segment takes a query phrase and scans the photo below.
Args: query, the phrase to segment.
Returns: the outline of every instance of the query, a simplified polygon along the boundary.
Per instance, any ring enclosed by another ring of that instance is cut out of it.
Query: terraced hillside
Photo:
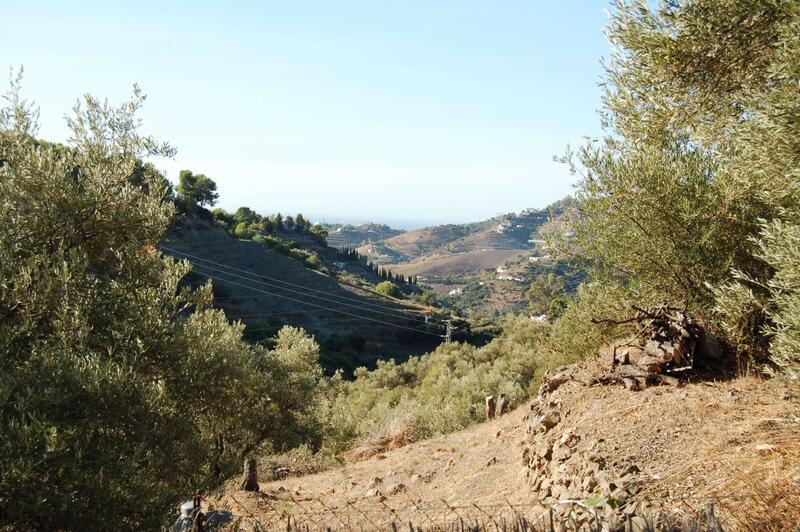
[[[407,262],[431,254],[437,253],[447,246],[463,238],[480,229],[483,224],[470,224],[458,225],[450,224],[423,228],[408,232],[359,248],[359,252],[369,256],[380,262]]]
[[[367,223],[367,224],[352,225],[326,224],[325,227],[328,231],[328,245],[335,248],[354,247],[362,246],[372,242],[380,241],[394,237],[403,233],[404,231],[392,228],[384,224]]]
[[[540,229],[547,224],[552,216],[560,216],[568,204],[562,201],[545,209],[524,211],[500,216],[479,223],[459,225],[446,225],[426,228],[410,232],[379,242],[361,247],[359,251],[377,261],[388,265],[391,270],[407,275],[415,275],[431,279],[456,278],[478,274],[487,269],[493,269],[519,257],[531,253],[535,246],[534,242]]]

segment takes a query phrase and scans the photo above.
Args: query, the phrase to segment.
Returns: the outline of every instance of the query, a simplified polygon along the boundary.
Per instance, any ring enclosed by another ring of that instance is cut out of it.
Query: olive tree
[[[164,257],[156,248],[175,211],[162,176],[154,171],[135,172],[142,157],[171,154],[172,148],[140,133],[135,113],[145,99],[136,88],[132,100],[116,108],[87,95],[68,122],[72,133],[67,147],[36,140],[36,112],[20,95],[15,81],[0,118],[0,436],[0,528],[39,529],[107,529],[115,526],[159,528],[175,499],[218,483],[240,466],[243,453],[274,443],[284,418],[275,406],[293,370],[272,353],[242,342],[242,325],[230,324],[222,312],[211,308],[211,285],[192,290],[182,282],[191,265]],[[314,349],[304,359],[313,368]]]
[[[643,304],[661,299],[688,305],[708,322],[722,324],[731,343],[757,343],[766,333],[775,307],[769,282],[778,265],[761,246],[764,223],[781,222],[784,229],[800,221],[800,137],[796,134],[800,96],[796,85],[800,72],[800,6],[794,0],[664,0],[654,7],[653,2],[618,0],[607,32],[614,50],[606,65],[603,123],[607,134],[565,157],[580,176],[574,222],[577,246],[594,259],[596,277],[620,285]],[[778,242],[773,228],[766,242]]]

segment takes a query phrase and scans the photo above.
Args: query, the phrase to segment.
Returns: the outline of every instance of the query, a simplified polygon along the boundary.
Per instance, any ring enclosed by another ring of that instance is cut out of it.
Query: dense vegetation
[[[238,238],[250,239],[257,235],[264,237],[271,235],[278,235],[282,233],[295,233],[307,235],[319,243],[324,245],[327,237],[327,231],[321,224],[313,224],[299,213],[294,217],[288,215],[284,217],[281,213],[263,216],[254,211],[248,207],[240,207],[234,213],[229,213],[223,209],[217,207],[211,211],[212,216],[232,234]]]
[[[374,371],[358,370],[354,381],[332,380],[333,391],[321,412],[325,430],[323,452],[338,453],[357,443],[369,445],[371,441],[401,436],[408,441],[457,430],[483,418],[483,400],[487,393],[506,393],[516,405],[538,386],[536,377],[544,367],[542,355],[546,328],[524,319],[509,319],[504,326],[504,334],[483,347],[478,348],[465,343],[445,343],[431,353],[410,359],[401,364],[383,360]]]
[[[179,284],[190,266],[163,257],[155,248],[174,212],[161,175],[138,161],[139,156],[170,153],[171,148],[139,134],[134,114],[144,99],[137,91],[133,100],[115,109],[88,96],[69,122],[72,132],[70,148],[36,141],[35,114],[13,86],[0,119],[0,296],[0,458],[0,524],[25,529],[101,529],[113,524],[158,529],[176,496],[216,485],[240,467],[242,456],[261,448],[278,448],[309,440],[305,423],[320,373],[317,345],[301,331],[285,330],[272,351],[249,345],[241,339],[242,326],[229,324],[222,312],[211,309],[210,285],[194,291]]]
[[[156,246],[173,218],[176,203],[162,176],[141,158],[171,152],[171,148],[139,133],[135,113],[144,98],[136,91],[132,101],[114,109],[88,96],[69,122],[73,134],[67,147],[37,141],[35,114],[14,85],[0,117],[0,518],[0,528],[100,529],[114,526],[158,528],[175,500],[199,488],[215,486],[239,468],[244,455],[271,454],[302,446],[333,459],[352,446],[399,432],[412,439],[457,429],[479,420],[482,398],[488,393],[507,393],[516,403],[531,394],[544,370],[594,354],[600,346],[625,332],[623,325],[591,325],[591,317],[625,318],[632,306],[664,301],[686,306],[748,366],[770,358],[769,368],[794,376],[800,350],[800,156],[800,7],[794,0],[686,0],[651,8],[647,2],[618,2],[608,31],[616,50],[607,65],[604,115],[605,137],[564,158],[581,177],[573,207],[574,242],[564,242],[561,250],[589,261],[591,278],[569,291],[546,273],[530,301],[558,317],[550,326],[509,318],[500,336],[481,348],[453,342],[404,363],[382,362],[375,371],[356,370],[354,381],[322,376],[318,344],[299,329],[282,328],[271,350],[243,340],[242,328],[211,307],[210,285],[194,290],[181,283],[190,267],[162,256]],[[243,207],[232,214],[216,209],[212,215],[238,237],[264,239],[263,245],[278,247],[281,232],[292,230],[323,238],[303,217],[262,217]],[[217,200],[213,180],[189,172],[181,175],[177,203],[201,209]],[[356,338],[337,338],[341,349],[358,349]],[[399,288],[387,278],[386,291]]]
[[[800,214],[800,139],[797,134],[800,100],[797,88],[800,71],[800,5],[792,0],[696,0],[665,3],[653,10],[644,2],[619,2],[608,32],[615,50],[607,66],[604,122],[608,135],[566,158],[582,177],[577,195],[576,246],[593,259],[595,280],[619,287],[625,298],[645,304],[658,300],[687,305],[742,355],[755,355],[771,342],[772,361],[784,368],[797,359],[797,326],[800,315],[796,302],[800,264],[793,250]]]

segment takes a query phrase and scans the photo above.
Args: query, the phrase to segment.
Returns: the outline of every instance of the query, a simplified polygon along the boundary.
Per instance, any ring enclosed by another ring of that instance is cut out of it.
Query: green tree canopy
[[[193,205],[197,205],[201,207],[214,205],[218,199],[217,186],[215,182],[203,174],[195,174],[189,170],[181,170],[179,176],[179,182],[176,189],[179,196],[187,202]]]
[[[306,409],[310,384],[319,374],[316,344],[299,332],[286,332],[273,352],[243,342],[241,325],[230,325],[221,311],[212,309],[210,284],[194,291],[182,283],[190,264],[166,258],[155,248],[172,219],[174,207],[166,198],[163,177],[149,170],[132,179],[140,157],[171,154],[171,147],[139,134],[135,114],[145,98],[136,90],[132,101],[115,108],[88,96],[69,121],[73,141],[67,150],[34,140],[35,115],[14,86],[8,96],[9,106],[0,112],[0,319],[0,529],[101,530],[120,526],[158,530],[178,497],[215,485],[240,468],[242,457],[258,447],[297,442],[312,423]],[[303,393],[303,401],[290,398],[290,393]]]
[[[234,216],[238,222],[249,224],[257,223],[261,220],[261,216],[257,213],[248,207],[244,206],[238,208],[234,214]]]
[[[766,332],[766,319],[775,303],[767,286],[775,267],[753,243],[763,237],[765,220],[783,221],[787,230],[800,221],[800,136],[796,135],[800,104],[797,80],[800,75],[800,5],[794,0],[711,0],[663,1],[658,7],[649,2],[619,0],[608,30],[614,53],[607,65],[603,120],[607,136],[566,157],[581,176],[573,222],[577,246],[594,259],[596,277],[621,286],[642,305],[662,299],[689,306],[707,319],[722,316],[731,341],[756,340]],[[779,242],[774,234],[767,240]]]

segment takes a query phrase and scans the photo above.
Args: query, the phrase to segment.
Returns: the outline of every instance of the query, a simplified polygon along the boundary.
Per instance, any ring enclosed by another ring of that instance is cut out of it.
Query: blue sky
[[[172,180],[183,167],[204,173],[218,182],[221,206],[230,210],[244,204],[263,212],[303,213],[326,221],[385,221],[406,227],[429,223],[473,221],[527,207],[541,207],[571,192],[572,176],[551,158],[587,135],[599,135],[600,59],[609,52],[603,33],[608,3],[602,0],[542,1],[470,0],[215,2],[107,2],[4,0],[0,26],[0,68],[25,66],[24,91],[41,106],[41,136],[58,141],[67,138],[63,118],[80,95],[87,92],[120,103],[137,81],[149,97],[142,115],[145,131],[178,147],[176,159],[157,162]]]

